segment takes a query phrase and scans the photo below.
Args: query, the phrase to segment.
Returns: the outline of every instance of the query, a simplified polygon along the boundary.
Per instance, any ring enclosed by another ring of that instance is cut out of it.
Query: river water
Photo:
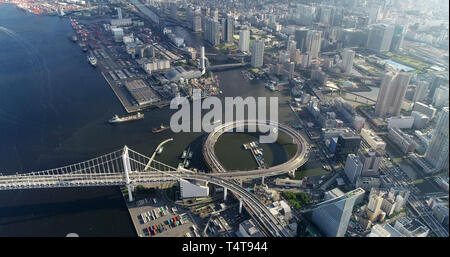
[[[151,129],[163,123],[167,125],[173,111],[166,108],[145,112],[145,119],[139,122],[111,126],[104,123],[114,114],[123,115],[127,114],[118,100],[99,72],[88,64],[86,57],[78,45],[68,40],[68,35],[74,33],[68,19],[31,15],[8,4],[0,4],[0,172],[7,174],[26,172],[53,168],[81,161],[119,149],[126,145],[143,154],[150,155],[161,141],[173,137],[174,141],[166,144],[163,154],[157,157],[158,160],[173,166],[178,165],[180,153],[189,146],[194,150],[192,166],[201,169],[205,168],[201,157],[202,133],[174,133],[168,130],[158,134],[151,133]],[[135,232],[118,187],[93,187],[87,188],[24,190],[16,191],[0,191],[0,236],[64,236],[72,231],[82,236],[134,236]],[[260,82],[248,83],[241,74],[240,69],[217,72],[223,96],[279,96],[279,120],[283,122],[295,119],[286,102],[289,96],[288,92],[269,92]],[[245,168],[254,165],[254,160],[248,155],[234,155],[235,158],[220,157],[226,167]],[[227,144],[217,145],[219,154],[227,153],[230,157],[240,143],[253,139],[251,135],[227,138]],[[270,166],[288,158],[275,144],[264,151]],[[182,28],[176,28],[177,33],[185,33],[187,45],[198,46],[200,38],[187,32]],[[244,163],[239,167],[234,167],[235,163]]]

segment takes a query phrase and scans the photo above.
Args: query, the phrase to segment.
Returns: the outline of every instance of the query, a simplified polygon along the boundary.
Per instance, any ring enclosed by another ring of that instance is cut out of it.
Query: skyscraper
[[[439,107],[448,106],[449,98],[449,89],[448,85],[444,86],[441,86],[435,90],[435,92],[433,96],[432,105],[435,107]]]
[[[246,28],[242,30],[241,30],[239,34],[239,50],[242,52],[249,52],[249,47],[250,33],[248,29]]]
[[[214,21],[218,22],[219,20],[218,21],[219,16],[219,12],[217,8],[213,8],[215,9],[211,12],[211,17],[212,17]]]
[[[384,76],[382,80],[379,93],[377,99],[375,110],[375,114],[378,116],[384,116],[388,114],[395,116],[398,116],[400,113],[402,103],[405,96],[407,87],[409,83],[411,77],[411,73],[401,72],[396,72],[388,71]]]
[[[357,188],[339,197],[334,198],[323,202],[318,204],[317,207],[312,210],[312,220],[325,235],[329,237],[342,237],[345,235],[352,213],[355,201],[356,200],[364,195],[365,191],[361,188]]]
[[[117,9],[118,17],[118,19],[122,19],[123,18],[122,15],[122,11],[120,7]]]
[[[425,154],[425,158],[428,162],[434,166],[436,170],[443,170],[449,168],[449,107],[444,107],[439,114],[437,120],[435,129],[430,143]]]
[[[261,40],[255,40],[252,45],[251,62],[251,66],[254,67],[259,67],[263,66],[264,47],[264,39],[259,39]]]
[[[405,27],[400,25],[395,25],[394,30],[393,37],[391,42],[390,51],[394,52],[398,52],[402,46],[404,38],[406,31]]]
[[[347,177],[353,185],[354,185],[360,176],[363,168],[363,165],[359,157],[354,154],[348,154],[346,162],[344,171]]]
[[[212,18],[208,18],[205,22],[205,26],[204,37],[206,41],[215,46],[219,44],[220,43],[219,38],[220,34],[219,33],[219,23],[213,19]]]
[[[198,15],[194,15],[194,17],[192,19],[192,30],[195,32],[200,32],[202,29],[201,18],[202,17]]]
[[[415,102],[424,100],[427,95],[428,88],[430,84],[424,81],[419,81],[417,84],[413,98],[413,102],[415,103]]]
[[[389,51],[394,33],[394,27],[393,25],[383,24],[375,24],[371,26],[367,42],[367,48],[380,52]]]
[[[234,18],[229,15],[227,15],[224,26],[223,31],[224,36],[223,38],[225,42],[229,43],[233,42],[234,26]]]
[[[355,53],[353,50],[349,49],[345,49],[343,53],[343,62],[342,60],[344,70],[342,71],[346,74],[350,74],[352,70],[353,65],[353,61],[355,54]]]
[[[321,38],[322,32],[320,31],[314,31],[311,33],[310,46],[310,50],[309,50],[312,57],[313,58],[318,58],[321,46]]]
[[[308,51],[312,58],[318,58],[321,46],[321,37],[322,33],[321,31],[311,30],[301,29],[295,31],[295,39],[297,42],[297,48],[299,48],[302,52],[303,53],[307,53]]]

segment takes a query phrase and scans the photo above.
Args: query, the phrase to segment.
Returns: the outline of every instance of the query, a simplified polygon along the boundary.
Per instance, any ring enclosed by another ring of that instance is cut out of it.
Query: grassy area
[[[429,67],[430,65],[413,57],[412,56],[400,53],[394,53],[390,52],[386,54],[388,56],[394,61],[401,63],[405,65],[413,67],[419,70],[423,70]]]
[[[306,193],[302,192],[294,193],[296,192],[294,192],[285,191],[281,193],[283,198],[286,199],[291,206],[297,209],[299,209],[304,206],[311,204],[312,202],[308,195]]]
[[[234,44],[229,45],[223,44],[219,46],[219,50],[223,51],[236,50],[237,48],[238,47]]]
[[[259,70],[258,68],[251,68],[250,71],[256,74],[260,71]]]
[[[295,173],[295,178],[293,179],[301,179],[305,177],[310,177],[319,176],[330,173],[322,168],[312,168],[314,169],[310,169],[299,171]]]
[[[393,158],[392,161],[394,164],[399,164],[403,162],[403,158],[399,157],[397,158]]]

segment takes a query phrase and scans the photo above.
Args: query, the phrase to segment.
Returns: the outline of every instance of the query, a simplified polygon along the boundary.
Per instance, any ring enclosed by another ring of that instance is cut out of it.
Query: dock
[[[257,164],[259,169],[262,169],[266,167],[264,160],[262,156],[262,149],[260,148],[258,148],[258,144],[255,142],[249,142],[251,143],[243,144],[244,149],[246,150],[250,150],[251,153]]]

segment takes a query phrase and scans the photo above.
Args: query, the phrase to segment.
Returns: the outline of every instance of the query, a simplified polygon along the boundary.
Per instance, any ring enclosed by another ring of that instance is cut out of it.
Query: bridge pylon
[[[129,177],[129,173],[131,172],[131,167],[128,150],[128,148],[125,144],[122,156],[122,158],[125,174],[125,181],[128,191],[129,202],[131,202],[133,201],[132,188],[131,181]]]

